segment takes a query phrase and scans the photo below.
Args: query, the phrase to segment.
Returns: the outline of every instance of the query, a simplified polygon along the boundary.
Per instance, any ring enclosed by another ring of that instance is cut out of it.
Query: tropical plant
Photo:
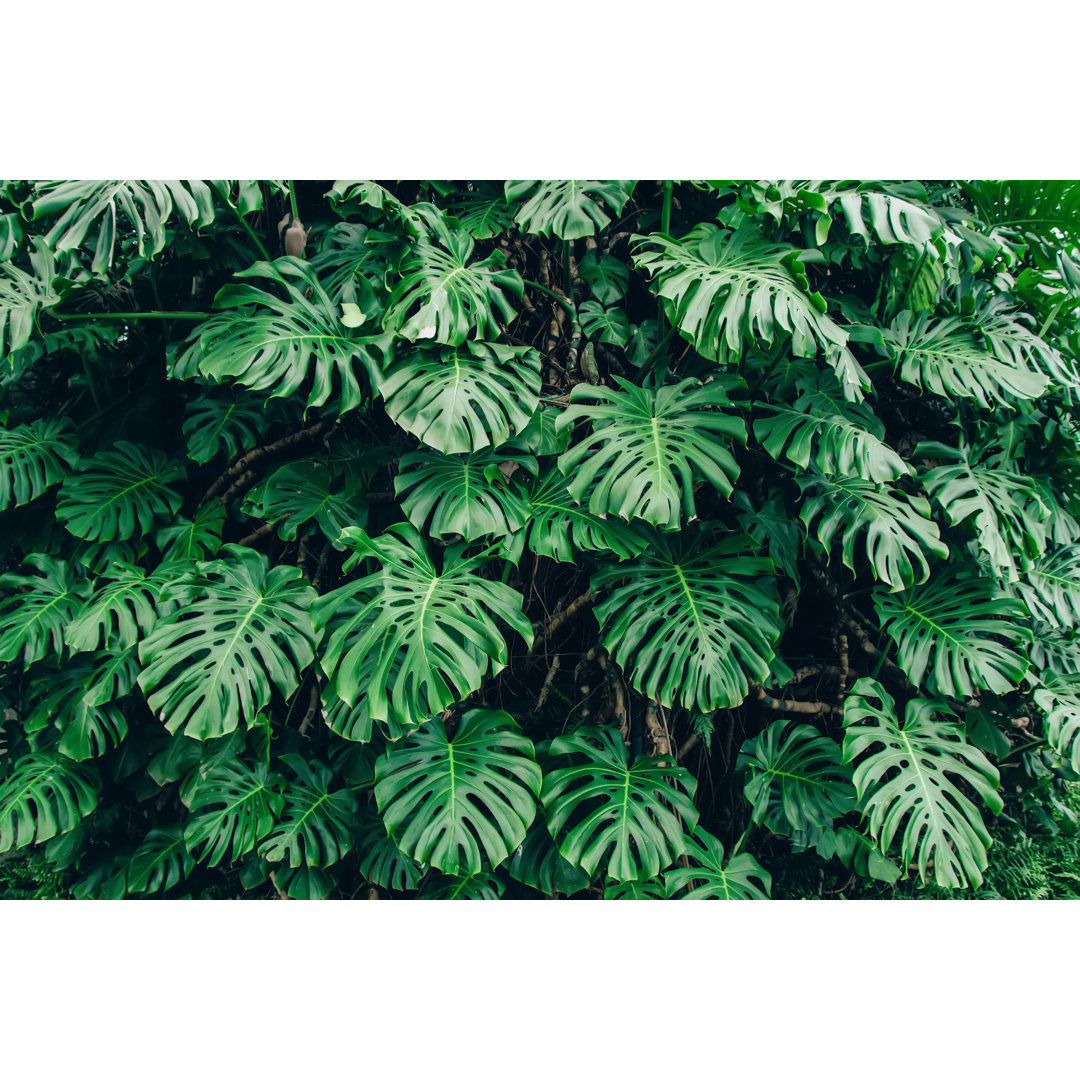
[[[6,880],[72,897],[290,897],[758,899],[772,895],[1033,895],[1052,878],[1031,852],[1068,827],[1080,765],[1080,418],[1080,184],[1052,181],[58,181],[0,182],[0,848]]]

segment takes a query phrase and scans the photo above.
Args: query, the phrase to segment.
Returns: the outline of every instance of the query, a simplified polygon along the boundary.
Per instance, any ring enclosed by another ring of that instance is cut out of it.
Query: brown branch
[[[542,620],[532,624],[534,632],[538,632],[541,636],[535,637],[530,653],[540,652],[541,648],[562,625],[581,611],[592,606],[598,602],[600,597],[588,590],[583,594],[575,599],[564,611],[557,613],[546,620]]]
[[[309,695],[309,703],[308,708],[302,721],[299,728],[299,733],[302,737],[307,738],[307,733],[314,722],[319,710],[321,702],[318,678],[312,679],[311,689]]]
[[[260,541],[266,536],[272,533],[276,524],[275,522],[267,522],[239,541],[238,546],[251,547]]]
[[[290,448],[308,439],[317,438],[333,426],[334,421],[325,420],[293,433],[265,446],[259,447],[248,452],[227,468],[209,488],[198,504],[200,508],[220,492],[227,489],[231,491],[230,485],[253,465],[264,458]]]
[[[646,703],[644,715],[644,726],[648,737],[652,745],[649,753],[650,757],[672,754],[671,742],[666,727],[659,719],[659,703],[650,697]]]
[[[809,702],[782,700],[771,697],[759,686],[756,692],[756,700],[765,707],[774,711],[800,714],[817,715],[828,712],[831,707],[827,702]]]
[[[700,736],[698,732],[692,732],[678,749],[675,756],[677,761],[682,760],[684,756],[700,742]]]
[[[560,667],[560,658],[557,654],[553,659],[540,691],[538,695],[535,707],[535,711],[539,711],[547,699],[551,685]]]

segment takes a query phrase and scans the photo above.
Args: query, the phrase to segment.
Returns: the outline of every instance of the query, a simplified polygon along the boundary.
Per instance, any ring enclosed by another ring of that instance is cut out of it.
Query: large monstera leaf
[[[729,445],[731,441],[746,442],[743,419],[717,410],[734,407],[727,393],[740,382],[724,376],[703,385],[693,378],[652,391],[615,377],[619,390],[579,383],[571,392],[571,404],[556,423],[556,432],[586,420],[591,425],[587,436],[559,457],[559,467],[568,478],[569,493],[579,502],[588,494],[588,509],[592,515],[616,514],[627,520],[639,518],[662,529],[678,529],[682,514],[694,517],[693,479],[706,478],[725,498],[731,494],[739,469]]]
[[[286,786],[284,793],[284,807],[281,818],[258,848],[259,855],[270,862],[285,862],[289,866],[328,867],[337,862],[353,848],[352,828],[357,809],[356,796],[346,788],[331,792],[332,774],[328,766],[318,760],[308,761],[296,754],[286,754],[280,759],[293,770],[298,778]]]
[[[162,590],[173,575],[166,571],[148,575],[140,566],[119,563],[96,579],[95,593],[91,600],[66,626],[64,632],[65,641],[74,653],[108,647],[113,640],[120,649],[128,649],[151,631],[158,618],[167,616],[175,610],[175,603],[160,599]]]
[[[63,480],[57,502],[56,516],[74,536],[93,541],[124,540],[152,531],[154,525],[176,513],[183,501],[182,496],[168,485],[183,480],[185,473],[183,466],[171,461],[161,448],[140,446],[121,440],[114,447],[81,460],[79,470]]]
[[[754,857],[748,853],[737,854],[725,860],[725,851],[720,841],[699,826],[688,840],[688,855],[698,866],[673,868],[664,875],[670,896],[685,888],[686,892],[677,898],[688,900],[766,900],[770,898],[772,880],[770,874],[760,866]]]
[[[54,287],[55,268],[52,250],[42,238],[34,238],[34,249],[30,256],[33,274],[6,261],[0,261],[0,360],[4,360],[29,342],[33,333],[35,320],[39,312],[60,302],[61,297]]]
[[[132,893],[153,893],[164,892],[181,882],[194,869],[195,861],[187,850],[181,825],[174,824],[150,830],[131,858],[127,872],[127,892]]]
[[[599,871],[619,881],[638,881],[654,877],[688,849],[688,835],[699,819],[692,798],[697,784],[692,775],[668,757],[654,758],[640,756],[631,764],[621,734],[614,728],[582,729],[570,736],[560,736],[551,742],[548,752],[553,758],[571,754],[571,763],[545,773],[542,796],[548,828],[564,858],[573,866],[582,868],[591,878]]]
[[[892,351],[899,377],[919,387],[948,398],[962,397],[974,399],[987,409],[999,405],[1012,406],[1016,399],[1036,399],[1048,388],[1047,378],[1027,365],[1020,356],[1007,361],[978,340],[959,316],[934,321],[927,313],[900,312],[884,336]]]
[[[460,536],[467,540],[476,540],[486,536],[504,537],[521,529],[531,516],[527,494],[515,479],[508,479],[503,470],[508,467],[536,474],[536,460],[528,455],[499,453],[484,450],[465,457],[419,452],[403,455],[395,482],[395,490],[410,521],[426,535],[439,537]]]
[[[470,342],[463,349],[411,350],[390,364],[379,379],[378,389],[391,419],[426,445],[444,454],[465,453],[501,445],[516,433],[524,430],[538,407],[541,378],[539,352],[529,348]]]
[[[278,534],[282,539],[295,540],[300,529],[308,523],[314,523],[331,543],[336,543],[343,529],[349,526],[365,526],[369,508],[365,498],[348,479],[340,480],[324,462],[316,460],[304,460],[283,465],[248,493],[244,503],[244,512],[254,517],[278,524]]]
[[[90,245],[94,251],[92,269],[95,274],[103,274],[112,266],[117,239],[118,218],[123,217],[134,230],[138,254],[151,258],[165,248],[166,224],[175,212],[196,230],[214,220],[212,191],[204,181],[133,181],[127,180],[41,182],[35,187],[33,213],[35,219],[56,213],[60,214],[45,238],[57,253],[80,247],[92,227],[97,224],[97,233]]]
[[[300,396],[310,408],[325,406],[335,394],[339,414],[355,409],[364,402],[367,381],[373,381],[391,342],[388,335],[365,337],[341,321],[337,309],[307,261],[287,256],[270,263],[260,261],[235,277],[261,279],[263,285],[229,284],[219,290],[213,305],[221,310],[196,328],[184,352],[175,359],[174,376],[188,379],[198,372],[214,381],[232,379],[243,386],[273,398]],[[360,370],[368,376],[361,380]]]
[[[55,417],[39,419],[17,427],[0,431],[0,511],[33,501],[53,485],[64,479],[78,460],[78,452],[74,445],[71,424],[66,418]]]
[[[101,785],[100,777],[92,767],[80,764],[52,752],[37,752],[21,757],[10,774],[0,782],[0,853],[42,842],[69,831],[96,808]]]
[[[995,815],[1004,807],[998,792],[999,773],[979,750],[965,741],[958,723],[934,719],[936,713],[949,711],[944,701],[917,699],[908,702],[901,726],[891,696],[873,679],[863,677],[854,684],[844,703],[844,760],[855,765],[853,779],[872,836],[884,855],[900,833],[900,858],[905,865],[916,864],[921,879],[925,881],[931,860],[936,883],[947,888],[978,886],[987,865],[986,851],[991,841],[978,807],[967,792],[971,789]]]
[[[947,558],[949,553],[930,514],[929,502],[921,497],[906,495],[895,489],[853,477],[838,476],[831,479],[819,477],[799,478],[799,484],[807,498],[800,515],[828,552],[837,534],[842,536],[842,558],[845,565],[856,571],[855,542],[861,538],[874,576],[896,592],[926,580],[930,572],[928,555]]]
[[[161,595],[178,604],[178,611],[157,623],[151,634],[140,642],[139,656],[144,668],[138,679],[151,707],[160,715],[169,731],[200,739],[213,738],[236,729],[241,721],[250,726],[269,701],[274,687],[287,699],[297,687],[301,673],[313,662],[316,639],[308,609],[315,595],[297,567],[282,565],[270,568],[265,556],[251,549],[226,544],[223,559],[200,565],[199,570],[175,580]]]
[[[1022,566],[1041,555],[1047,544],[1047,520],[1050,516],[1033,479],[991,460],[980,460],[979,450],[965,443],[957,448],[938,442],[922,442],[915,449],[916,456],[951,462],[928,470],[920,478],[928,494],[939,502],[954,526],[970,521],[969,528],[976,543],[988,557],[996,572],[1008,581],[1017,581]]]
[[[1080,676],[1057,673],[1046,673],[1034,693],[1035,702],[1045,714],[1045,735],[1048,745],[1071,765],[1074,772],[1080,773]]]
[[[523,293],[523,281],[516,271],[505,269],[505,255],[498,249],[485,259],[468,263],[476,244],[468,234],[460,231],[447,236],[445,248],[427,243],[418,244],[401,266],[402,278],[390,297],[390,305],[384,319],[384,328],[409,341],[426,340],[455,347],[463,344],[467,338],[496,339],[517,314],[506,295],[510,293],[520,300]]]
[[[875,595],[874,602],[883,628],[897,646],[899,665],[915,686],[926,686],[931,692],[960,699],[984,689],[1003,694],[1015,689],[1028,667],[1028,661],[1014,649],[1021,648],[1033,638],[1024,623],[1027,614],[1022,603],[1003,594],[992,581],[962,570],[945,573],[922,585],[896,594]]]
[[[319,598],[313,610],[316,626],[330,630],[321,661],[339,697],[352,705],[363,695],[370,717],[383,722],[391,717],[404,726],[424,721],[476,690],[487,673],[500,671],[508,661],[507,643],[495,619],[501,619],[531,644],[532,628],[522,612],[522,595],[503,583],[481,577],[476,571],[491,557],[487,552],[466,558],[460,544],[445,549],[441,574],[437,571],[417,530],[412,525],[394,525],[381,536],[373,539],[358,528],[345,529],[341,540],[355,552],[344,566],[348,571],[368,558],[375,559],[374,571]]]
[[[561,562],[572,563],[577,560],[579,552],[607,552],[621,560],[638,556],[648,547],[648,538],[645,533],[615,517],[598,517],[574,500],[567,488],[567,481],[557,467],[551,467],[529,494],[529,515],[525,526],[527,546],[535,553]]]
[[[844,401],[834,394],[835,380],[823,375],[814,380],[801,379],[795,384],[800,394],[791,405],[761,403],[760,408],[766,413],[754,421],[754,434],[770,456],[779,461],[783,456],[805,470],[812,463],[822,473],[829,477],[854,475],[876,483],[889,482],[911,472],[911,468],[883,439],[885,427],[869,407]]]
[[[836,818],[854,808],[855,798],[850,767],[842,763],[840,746],[808,724],[797,725],[789,730],[789,721],[781,719],[774,722],[760,735],[744,742],[736,767],[747,773],[743,792],[752,808],[751,820],[756,824],[766,824],[771,831],[784,834],[829,825]]]
[[[21,653],[25,667],[51,654],[62,654],[65,627],[81,608],[90,594],[91,586],[78,570],[63,561],[47,555],[35,553],[28,556],[24,562],[38,571],[38,575],[25,576],[12,573],[0,575],[0,589],[17,590],[0,604],[0,661],[7,662],[15,661]]]
[[[452,738],[448,737],[442,721],[435,719],[375,763],[375,795],[386,829],[401,851],[423,865],[430,865],[449,875],[480,873],[484,856],[492,867],[499,865],[522,842],[537,811],[537,798],[541,785],[541,770],[535,763],[533,745],[507,713],[489,709],[473,709],[464,713]]]
[[[523,232],[554,236],[566,240],[589,237],[610,224],[610,218],[604,209],[604,205],[619,214],[633,192],[635,181],[573,180],[523,180],[505,182],[505,196],[508,203],[528,198],[515,214],[515,221]]]
[[[658,294],[667,301],[670,318],[693,343],[700,355],[722,362],[739,357],[758,339],[769,345],[790,335],[792,352],[799,357],[812,357],[821,351],[836,372],[848,400],[860,401],[870,381],[847,346],[848,332],[826,315],[826,303],[819,293],[811,292],[797,249],[765,240],[753,225],[746,224],[734,233],[705,223],[679,241],[660,233],[635,238],[638,248],[635,265],[653,274]]]
[[[188,806],[193,815],[185,826],[185,842],[189,851],[213,868],[225,860],[236,862],[254,849],[259,841],[269,833],[284,810],[284,799],[279,790],[283,782],[282,776],[270,772],[268,766],[261,762],[252,767],[236,759],[226,759],[216,763],[199,781],[191,794]]]
[[[631,565],[602,568],[591,580],[594,592],[614,584],[614,589],[594,611],[604,631],[603,642],[636,689],[663,704],[708,712],[737,705],[747,697],[751,681],[765,681],[781,625],[771,560],[744,554],[745,537],[729,537],[712,546],[658,536],[649,551]]]

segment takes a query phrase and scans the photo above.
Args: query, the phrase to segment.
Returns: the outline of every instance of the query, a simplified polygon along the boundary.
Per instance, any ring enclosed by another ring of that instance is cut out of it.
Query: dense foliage
[[[0,874],[25,855],[33,885],[76,897],[756,898],[823,894],[876,896],[986,888],[1038,877],[1027,855],[1049,839],[1072,852],[1080,752],[1080,318],[1080,184],[1019,182],[508,181],[504,182],[6,181],[0,185]]]

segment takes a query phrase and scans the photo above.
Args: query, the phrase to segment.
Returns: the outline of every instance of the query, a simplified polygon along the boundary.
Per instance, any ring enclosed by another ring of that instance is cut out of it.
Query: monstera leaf
[[[331,629],[321,657],[322,668],[332,677],[336,694],[352,705],[363,693],[370,716],[382,722],[392,717],[403,726],[426,720],[478,688],[486,673],[503,669],[508,660],[507,644],[495,619],[499,618],[531,644],[532,628],[522,613],[522,595],[503,583],[481,577],[476,571],[491,557],[486,552],[466,558],[460,544],[445,549],[441,574],[434,567],[421,537],[412,525],[394,525],[379,538],[369,538],[361,529],[345,529],[342,539],[355,552],[345,564],[346,572],[367,558],[375,559],[375,571],[320,598],[312,611],[318,627]]]
[[[217,395],[207,389],[186,405],[183,433],[187,446],[188,458],[203,465],[222,452],[231,459],[254,447],[269,425],[269,417],[263,403],[253,396],[242,395],[235,392]]]
[[[0,604],[0,661],[15,661],[22,653],[24,668],[50,654],[59,655],[63,650],[63,635],[66,626],[89,596],[91,584],[64,561],[36,553],[28,556],[24,563],[39,571],[39,576],[24,576],[11,573],[0,575],[0,589],[19,590]]]
[[[467,540],[476,540],[486,536],[504,537],[519,530],[530,519],[528,496],[515,479],[508,479],[501,467],[516,467],[535,475],[536,460],[528,455],[501,453],[496,455],[487,449],[463,458],[427,452],[410,453],[401,457],[399,473],[395,479],[395,490],[410,521],[425,534],[437,537],[460,536]]]
[[[149,633],[159,617],[166,617],[175,610],[175,604],[161,599],[160,594],[171,576],[165,573],[149,575],[140,566],[119,563],[97,578],[95,594],[85,608],[68,623],[64,631],[65,640],[74,653],[107,647],[114,637],[120,649],[127,649]]]
[[[270,263],[259,262],[235,277],[261,279],[265,285],[230,284],[221,288],[213,305],[222,310],[199,325],[174,364],[174,376],[188,378],[197,371],[213,381],[229,379],[270,397],[306,397],[307,408],[324,407],[334,394],[339,397],[336,409],[341,414],[358,407],[366,397],[358,367],[373,381],[391,343],[388,335],[365,337],[341,322],[335,306],[307,261],[287,256]]]
[[[248,493],[243,506],[244,513],[278,524],[278,534],[282,539],[294,540],[303,526],[313,521],[329,541],[336,543],[343,529],[349,526],[363,526],[367,523],[368,507],[365,497],[347,480],[339,488],[338,479],[325,463],[317,460],[304,460],[283,465]]]
[[[385,658],[382,650],[390,639],[384,638],[379,642],[379,649],[370,651],[359,658],[355,676],[361,691],[355,704],[350,704],[336,695],[331,685],[323,693],[324,719],[329,730],[345,739],[361,743],[371,742],[376,731],[381,731],[387,741],[395,742],[414,729],[417,724],[402,724],[393,714],[377,723],[368,709],[367,688],[370,684],[371,675]],[[377,619],[377,610],[370,605],[354,599],[337,610],[329,628],[332,633],[340,621],[354,620],[352,633],[358,633]],[[386,682],[392,683],[403,658],[399,653],[395,653]]]
[[[425,900],[500,900],[505,889],[505,883],[495,875],[486,870],[472,875],[433,876],[427,880],[418,898]]]
[[[798,379],[796,385],[799,395],[792,405],[759,404],[765,415],[754,421],[754,434],[765,450],[777,461],[784,457],[806,470],[811,462],[822,473],[830,477],[855,475],[876,483],[888,482],[913,471],[883,440],[884,426],[868,406],[862,406],[840,400],[832,390],[836,383],[829,376],[823,375],[814,380]]]
[[[772,881],[770,874],[759,865],[752,855],[745,853],[737,854],[725,861],[724,845],[700,826],[688,839],[688,854],[698,865],[694,867],[680,867],[669,870],[664,876],[670,894],[688,889],[680,898],[687,900],[769,900]]]
[[[226,544],[222,558],[176,580],[162,593],[164,599],[176,602],[179,609],[159,622],[138,648],[143,670],[138,679],[152,709],[160,715],[169,731],[202,739],[213,738],[236,729],[241,720],[250,725],[270,700],[272,687],[288,698],[297,687],[301,673],[313,662],[316,639],[308,611],[315,594],[296,567],[284,565],[269,568],[266,557],[252,549]]]
[[[572,390],[570,406],[556,422],[556,432],[585,420],[591,422],[590,434],[559,457],[559,467],[568,478],[570,494],[579,501],[589,492],[588,509],[592,515],[617,514],[626,519],[638,517],[662,529],[678,529],[682,513],[692,518],[696,513],[692,481],[696,476],[706,479],[727,498],[740,471],[729,446],[730,441],[746,442],[743,419],[716,410],[734,407],[727,392],[741,382],[725,376],[703,385],[693,378],[653,391],[614,376],[620,390],[580,383]]]
[[[1034,694],[1036,704],[1046,715],[1045,735],[1048,745],[1070,764],[1074,772],[1080,773],[1080,677],[1051,672],[1044,675]]]
[[[515,850],[507,866],[507,871],[511,877],[525,885],[550,897],[558,893],[569,895],[587,888],[591,880],[587,873],[571,864],[562,856],[542,821],[538,819],[530,828],[524,840]]]
[[[380,300],[383,290],[372,284],[382,278],[391,264],[395,263],[407,246],[403,238],[400,244],[386,244],[384,235],[381,242],[368,242],[369,228],[362,223],[340,222],[330,228],[321,239],[319,252],[311,258],[311,264],[334,303],[355,305],[363,315],[362,324],[380,322],[385,310]]]
[[[63,417],[39,419],[12,429],[0,430],[0,511],[31,502],[67,476],[79,458],[70,421]]]
[[[582,329],[586,337],[604,343],[623,347],[627,344],[630,333],[629,321],[624,311],[616,307],[604,307],[596,301],[586,301],[579,306],[578,311]]]
[[[79,470],[63,480],[57,502],[56,516],[74,536],[90,540],[125,540],[152,530],[155,524],[175,514],[182,504],[182,496],[167,485],[183,480],[185,473],[183,467],[169,460],[164,451],[157,447],[144,447],[120,440],[114,447],[81,460]]]
[[[507,203],[503,189],[496,183],[488,181],[471,182],[473,190],[456,192],[446,205],[447,213],[456,218],[463,229],[475,239],[489,239],[509,230],[514,224],[514,211]]]
[[[553,757],[572,754],[572,763],[545,773],[542,794],[548,828],[565,860],[592,876],[599,872],[620,881],[652,879],[687,849],[687,830],[693,830],[699,815],[691,800],[697,783],[691,774],[666,757],[652,759],[640,755],[631,765],[620,733],[612,728],[582,729],[570,736],[560,736],[551,742],[548,753]]]
[[[259,841],[269,833],[284,810],[284,799],[279,790],[283,780],[262,762],[251,767],[238,760],[228,758],[218,762],[196,785],[187,805],[193,815],[185,826],[184,835],[187,850],[213,868],[225,860],[236,862],[255,848]]]
[[[38,183],[34,190],[33,214],[34,220],[60,212],[45,238],[55,251],[62,252],[81,246],[92,226],[99,222],[96,236],[90,245],[95,252],[91,270],[96,274],[103,274],[113,265],[117,236],[117,223],[120,216],[125,217],[135,233],[138,254],[151,258],[165,248],[166,224],[175,212],[196,230],[214,220],[212,191],[204,181],[72,181]]]
[[[768,491],[764,501],[755,505],[745,491],[737,491],[732,502],[738,509],[737,522],[773,562],[779,570],[798,585],[800,581],[799,565],[801,560],[805,534],[804,530],[798,527],[797,520],[788,509],[783,491],[775,488]]]
[[[384,328],[409,341],[426,340],[457,347],[468,338],[495,339],[517,316],[506,294],[522,297],[524,284],[517,272],[505,268],[505,257],[498,248],[485,259],[468,264],[476,243],[464,231],[448,235],[446,248],[426,243],[418,244],[401,266],[402,278],[390,297],[389,307],[384,320]]]
[[[536,798],[541,788],[541,772],[534,759],[533,745],[508,714],[499,710],[475,709],[465,712],[452,738],[448,737],[442,721],[434,720],[377,761],[375,796],[388,833],[402,851],[423,865],[431,865],[449,875],[480,873],[483,855],[496,867],[521,843],[537,811]]]
[[[199,561],[217,553],[221,546],[221,533],[225,517],[225,506],[220,500],[204,504],[196,512],[192,521],[179,515],[173,519],[174,523],[158,529],[154,536],[155,542],[162,552],[162,563],[186,563]]]
[[[384,371],[377,386],[392,420],[423,443],[444,454],[466,453],[503,444],[515,433],[524,430],[538,407],[540,384],[540,356],[535,349],[471,342],[463,349],[414,350],[404,354]]]
[[[722,362],[748,351],[751,344],[759,339],[767,345],[790,335],[792,352],[798,357],[812,357],[821,351],[833,367],[849,400],[861,401],[869,379],[847,347],[848,333],[826,314],[826,303],[818,292],[811,292],[797,249],[765,240],[753,225],[748,224],[733,233],[705,223],[679,241],[660,233],[634,238],[638,250],[633,263],[653,275],[656,290],[668,303],[669,317],[692,342],[702,356]]]
[[[842,537],[842,558],[845,565],[856,571],[855,544],[862,537],[873,575],[896,592],[928,579],[930,571],[927,555],[947,558],[949,553],[930,514],[929,503],[922,497],[905,495],[894,489],[852,477],[839,476],[829,480],[819,477],[799,478],[799,484],[807,498],[800,515],[828,552],[838,532]]]
[[[994,462],[980,461],[978,449],[965,444],[957,448],[938,442],[922,442],[915,449],[916,456],[952,462],[926,471],[921,478],[925,491],[939,502],[953,524],[958,525],[968,521],[975,540],[1001,576],[1010,581],[1018,581],[1021,564],[1042,554],[1046,547],[1048,510],[1040,498],[1037,488],[1030,478]]]
[[[298,777],[285,788],[282,817],[258,848],[258,855],[270,862],[286,862],[289,867],[327,867],[339,861],[353,846],[352,824],[355,819],[357,804],[355,795],[346,789],[329,792],[333,776],[328,766],[317,760],[307,761],[297,754],[285,754],[280,758]]]
[[[1004,806],[998,793],[998,772],[979,750],[964,741],[960,725],[934,719],[935,713],[950,711],[944,701],[917,699],[908,702],[901,727],[892,697],[874,679],[862,678],[855,683],[844,702],[844,760],[855,765],[853,780],[872,835],[884,855],[899,833],[903,865],[917,865],[920,878],[925,881],[931,860],[936,882],[947,889],[981,884],[990,839],[979,809],[967,792],[972,790],[995,815]]]
[[[621,560],[639,556],[649,546],[647,535],[617,518],[598,517],[577,503],[568,490],[566,480],[557,467],[550,469],[528,496],[529,514],[525,525],[528,548],[535,553],[561,562],[572,563],[578,559],[578,552],[609,552]]]
[[[181,825],[175,824],[150,830],[131,857],[127,872],[127,892],[132,893],[155,893],[164,892],[183,881],[194,869],[195,861],[187,850]]]
[[[648,552],[628,567],[604,567],[591,579],[594,593],[614,583],[611,593],[594,611],[604,631],[603,643],[638,691],[666,706],[680,706],[705,712],[736,706],[748,695],[751,681],[765,681],[781,624],[778,601],[772,583],[759,583],[758,578],[774,572],[770,560],[743,554],[745,538],[736,536],[712,545],[658,537]]]
[[[971,326],[979,339],[1000,362],[1021,369],[1035,368],[1048,376],[1047,385],[1063,384],[1073,390],[1080,388],[1080,377],[1072,360],[1051,346],[1030,328],[1031,316],[1019,311],[1009,295],[999,294],[986,299],[985,295],[970,317]]]
[[[101,784],[100,778],[94,769],[50,752],[37,752],[22,756],[15,765],[13,771],[0,782],[0,853],[45,841],[73,829],[96,808]]]
[[[629,269],[625,263],[610,255],[599,255],[594,251],[589,251],[578,265],[578,275],[588,285],[593,298],[601,304],[609,305],[618,302],[625,295],[629,285]]]
[[[806,723],[789,729],[789,721],[780,718],[758,736],[745,742],[740,751],[737,768],[746,772],[744,794],[752,809],[751,820],[756,824],[766,824],[771,831],[785,834],[826,825],[855,807],[850,768],[842,763],[840,746]]]
[[[959,316],[936,321],[928,314],[903,311],[883,334],[892,351],[899,376],[906,381],[944,397],[974,398],[986,409],[998,404],[1010,406],[1018,399],[1036,399],[1047,389],[1048,381],[1040,372],[1033,370],[1018,356],[1009,363],[978,341]]]
[[[380,888],[401,892],[416,891],[424,874],[424,870],[418,863],[403,852],[387,834],[381,818],[370,810],[362,816],[357,844],[357,871],[367,881]]]
[[[530,196],[515,214],[515,221],[523,232],[550,235],[566,240],[591,236],[608,225],[611,220],[603,208],[602,203],[619,214],[634,191],[635,181],[573,180],[523,180],[505,182],[505,201],[511,203]]]
[[[914,685],[927,687],[932,692],[962,699],[982,689],[1003,694],[1015,689],[1028,666],[1027,660],[1012,649],[1032,641],[1031,632],[1022,624],[1026,614],[1022,603],[1001,593],[991,581],[962,570],[939,575],[928,583],[898,594],[874,595],[874,602],[883,628],[898,648],[898,664]]]
[[[1074,628],[1080,621],[1080,551],[1074,546],[1045,554],[1022,574],[1012,590],[1024,603],[1033,617],[1060,629]]]

